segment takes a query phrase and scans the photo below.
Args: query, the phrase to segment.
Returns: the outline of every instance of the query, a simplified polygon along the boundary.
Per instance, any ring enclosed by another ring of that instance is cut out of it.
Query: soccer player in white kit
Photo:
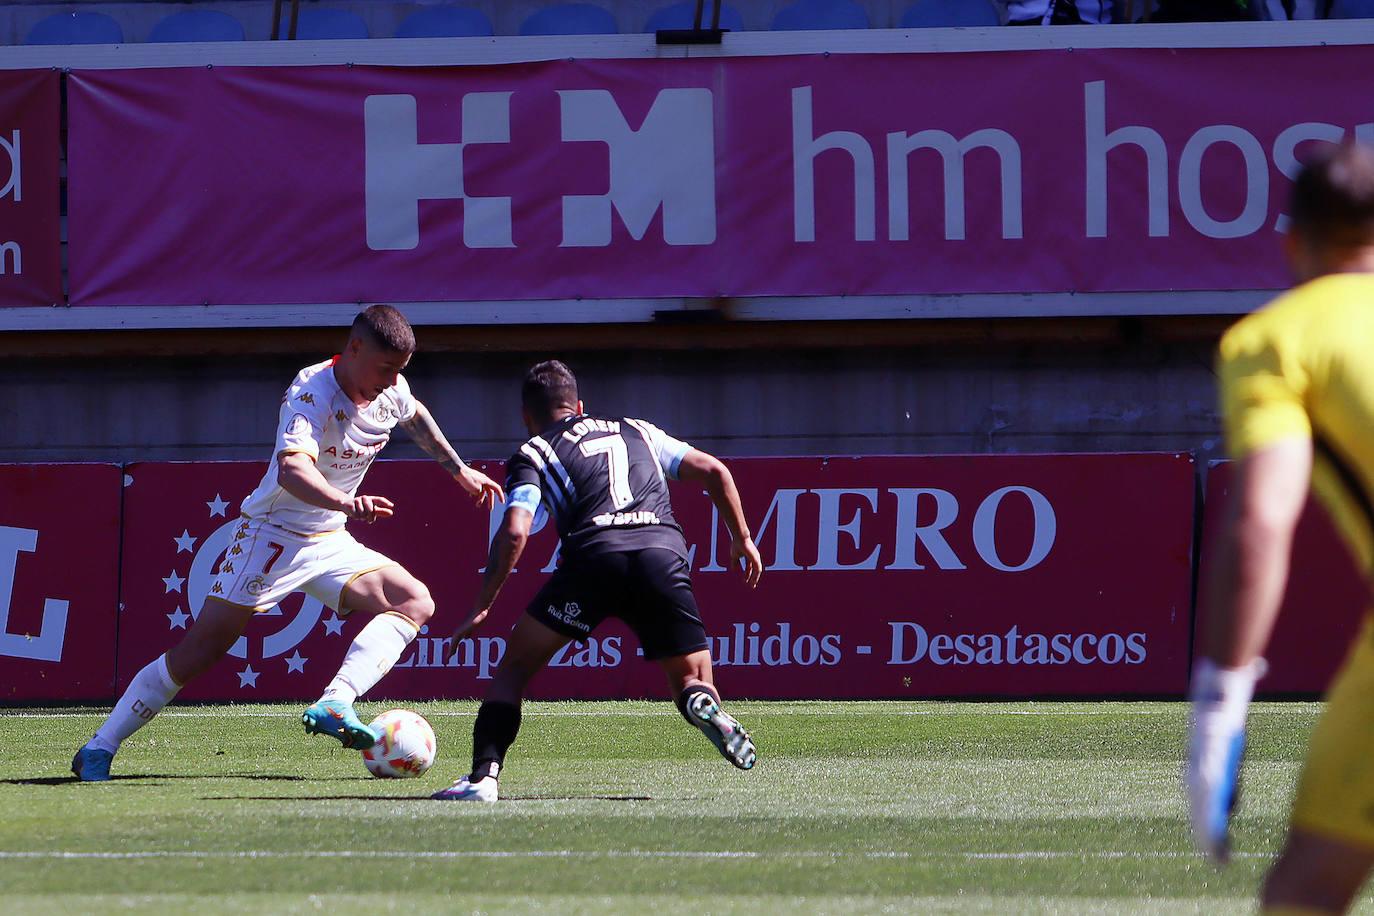
[[[273,462],[258,488],[242,502],[242,517],[197,618],[181,642],[139,671],[95,736],[76,753],[71,769],[82,781],[108,780],[111,761],[120,744],[164,707],[185,683],[207,670],[228,652],[255,613],[266,612],[293,591],[303,591],[345,615],[358,610],[373,616],[352,643],[339,670],[322,695],[302,716],[306,732],[333,735],[347,747],[367,749],[378,737],[355,714],[352,704],[390,669],[435,610],[428,588],[397,562],[358,543],[345,528],[347,518],[370,522],[393,515],[393,502],[381,496],[356,494],[367,468],[398,425],[453,475],[463,490],[487,510],[505,497],[500,485],[463,462],[401,374],[416,347],[412,328],[398,309],[375,304],[356,316],[343,354],[301,370],[283,397]]]

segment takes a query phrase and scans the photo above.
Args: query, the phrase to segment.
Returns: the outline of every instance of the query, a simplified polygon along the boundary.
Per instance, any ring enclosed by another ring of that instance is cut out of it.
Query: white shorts
[[[347,612],[341,606],[343,590],[355,579],[370,572],[399,564],[382,554],[359,543],[344,529],[308,536],[291,532],[261,520],[244,518],[237,528],[214,576],[208,596],[263,613],[293,592],[301,590],[345,616]]]

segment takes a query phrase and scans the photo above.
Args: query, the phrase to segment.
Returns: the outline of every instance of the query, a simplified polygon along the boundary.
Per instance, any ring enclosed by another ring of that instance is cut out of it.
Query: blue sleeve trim
[[[672,452],[665,448],[665,454],[669,459],[664,468],[666,475],[673,479],[679,479],[678,473],[681,463],[687,452],[691,449],[690,445],[680,442],[675,442]]]
[[[507,495],[507,511],[512,508],[518,507],[530,512],[532,516],[536,515],[542,503],[542,497],[540,489],[535,485],[528,483],[522,483],[511,489]]]

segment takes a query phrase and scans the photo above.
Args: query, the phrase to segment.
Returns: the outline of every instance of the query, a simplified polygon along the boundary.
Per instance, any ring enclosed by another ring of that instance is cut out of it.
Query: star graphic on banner
[[[295,672],[303,672],[305,664],[309,659],[301,656],[297,649],[293,655],[285,659],[287,665],[288,673]]]
[[[344,621],[335,613],[322,621],[328,635],[341,635],[342,629],[344,625]]]
[[[229,503],[226,501],[217,493],[214,500],[207,502],[207,507],[209,508],[211,517],[217,516],[226,517],[226,509]]]
[[[187,614],[177,607],[173,613],[166,615],[170,622],[169,629],[186,629],[186,622],[191,619],[191,615]]]
[[[185,577],[180,577],[174,569],[168,577],[161,578],[165,585],[165,593],[176,592],[180,592],[182,587],[186,580]]]
[[[189,530],[184,529],[182,535],[173,539],[178,548],[177,552],[194,552],[194,546],[196,538],[190,535]]]
[[[260,672],[255,672],[250,664],[245,667],[244,671],[238,673],[240,684],[240,688],[247,686],[256,687],[256,681]]]

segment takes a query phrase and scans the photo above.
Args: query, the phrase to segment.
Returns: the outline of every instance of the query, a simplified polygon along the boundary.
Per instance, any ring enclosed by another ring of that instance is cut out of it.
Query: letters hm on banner
[[[1346,134],[1374,135],[1356,100],[1372,78],[1357,47],[857,55],[679,60],[554,61],[481,68],[234,68],[81,72],[71,76],[71,280],[74,305],[185,304],[804,296],[1272,289],[1288,282],[1279,252],[1287,190],[1306,146]],[[140,190],[153,180],[180,204],[174,214]],[[162,141],[167,118],[183,126],[175,149]],[[204,245],[183,245],[186,223],[195,222]],[[213,114],[228,107],[242,114],[231,126]],[[1351,92],[1324,92],[1335,81]]]

